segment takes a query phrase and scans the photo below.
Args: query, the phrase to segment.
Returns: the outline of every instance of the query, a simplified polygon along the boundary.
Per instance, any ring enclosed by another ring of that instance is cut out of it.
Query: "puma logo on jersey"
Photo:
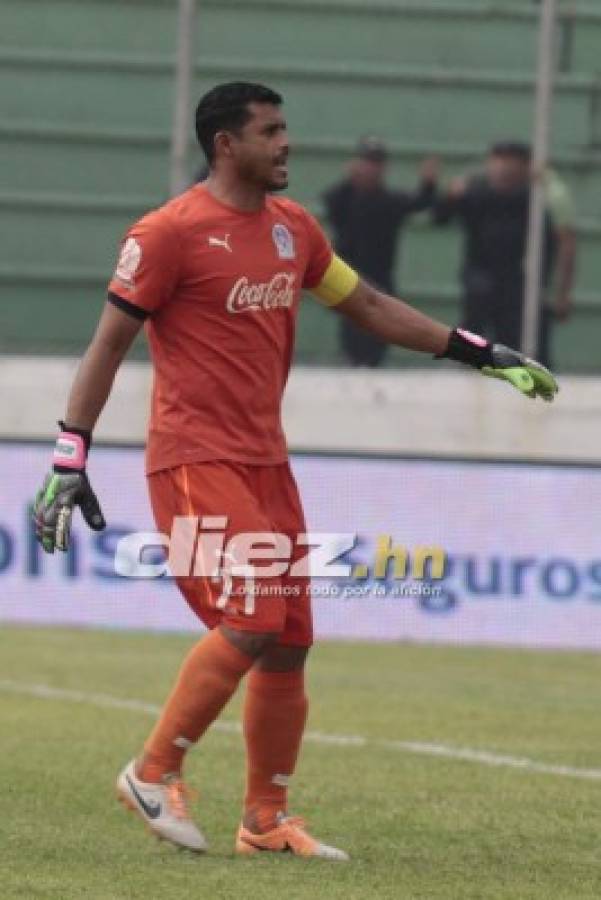
[[[229,242],[230,235],[229,233],[224,236],[224,239],[213,236],[208,236],[208,244],[211,246],[220,247],[226,250],[231,253],[233,252]]]

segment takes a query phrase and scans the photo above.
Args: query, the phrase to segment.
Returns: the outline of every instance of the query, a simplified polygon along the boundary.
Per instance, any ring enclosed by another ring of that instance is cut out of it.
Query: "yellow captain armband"
[[[346,299],[354,290],[359,282],[359,275],[344,261],[334,254],[330,263],[319,284],[310,290],[325,306],[332,307],[336,306]]]

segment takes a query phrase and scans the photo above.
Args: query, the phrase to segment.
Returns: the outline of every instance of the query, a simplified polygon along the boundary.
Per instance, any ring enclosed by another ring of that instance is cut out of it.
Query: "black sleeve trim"
[[[108,292],[108,301],[121,310],[132,317],[142,321],[147,319],[149,315],[147,311],[136,305],[125,300],[113,292]]]

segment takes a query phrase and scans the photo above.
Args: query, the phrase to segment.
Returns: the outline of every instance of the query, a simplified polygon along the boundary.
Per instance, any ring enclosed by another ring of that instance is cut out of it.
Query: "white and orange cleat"
[[[265,833],[257,834],[250,831],[242,824],[239,829],[235,848],[237,853],[243,855],[251,855],[265,851],[278,852],[289,852],[295,855],[306,857],[318,857],[331,860],[342,861],[348,861],[349,857],[344,851],[320,842],[307,833],[305,824],[302,818],[289,816],[279,813],[277,824],[273,829]]]
[[[166,776],[161,784],[142,782],[135,774],[135,760],[132,760],[119,775],[117,782],[117,796],[122,803],[141,817],[149,830],[159,838],[195,852],[204,852],[208,846],[205,838],[189,816],[188,803],[192,793],[178,776]]]

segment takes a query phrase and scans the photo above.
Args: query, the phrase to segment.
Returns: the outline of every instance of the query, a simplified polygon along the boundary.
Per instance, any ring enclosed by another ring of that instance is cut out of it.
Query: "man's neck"
[[[258,186],[242,182],[236,178],[228,178],[225,174],[212,171],[204,184],[206,188],[213,197],[220,202],[245,212],[252,212],[259,211],[264,207],[266,192]]]

